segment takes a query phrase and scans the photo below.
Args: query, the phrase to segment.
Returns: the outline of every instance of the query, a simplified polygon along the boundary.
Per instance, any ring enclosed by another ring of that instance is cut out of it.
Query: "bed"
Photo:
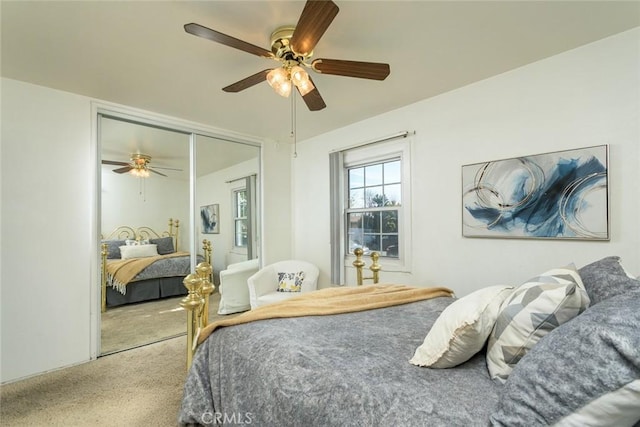
[[[102,309],[103,313],[108,308],[132,303],[136,303],[187,294],[183,281],[190,272],[190,254],[179,249],[179,219],[169,219],[167,231],[158,232],[147,226],[138,227],[122,226],[118,227],[101,240],[102,273],[101,277]],[[198,255],[198,262],[203,261],[210,255],[211,246],[204,242],[204,256]]]
[[[640,281],[625,272],[619,257],[608,257],[577,269],[572,266],[557,267],[516,286],[491,286],[457,299],[445,288],[418,288],[400,285],[372,285],[323,289],[210,324],[198,332],[198,347],[187,376],[178,421],[180,425],[245,424],[265,426],[431,426],[640,425]],[[414,299],[398,298],[399,304],[388,303],[402,293],[420,295]],[[536,324],[536,316],[545,310],[549,312]],[[520,351],[513,351],[515,341],[521,340]]]

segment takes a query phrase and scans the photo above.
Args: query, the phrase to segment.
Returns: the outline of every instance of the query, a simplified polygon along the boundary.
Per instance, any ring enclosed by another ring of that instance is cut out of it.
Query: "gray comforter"
[[[159,259],[141,271],[132,281],[138,281],[147,279],[164,277],[185,276],[190,273],[190,255],[185,256],[169,257]],[[198,262],[201,262],[202,257],[198,256]]]
[[[483,351],[456,369],[432,369],[415,366],[408,362],[438,316],[453,299],[443,297],[394,307],[339,315],[266,320],[224,328],[216,331],[199,347],[186,381],[183,400],[178,419],[182,425],[251,424],[259,426],[463,426],[488,425],[489,416],[496,404],[502,386],[490,380]]]

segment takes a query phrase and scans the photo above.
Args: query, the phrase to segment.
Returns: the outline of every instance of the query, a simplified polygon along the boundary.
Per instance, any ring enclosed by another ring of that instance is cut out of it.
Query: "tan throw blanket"
[[[404,304],[437,297],[453,297],[453,291],[444,287],[434,287],[424,288],[390,284],[380,284],[355,287],[333,287],[302,294],[296,297],[277,303],[266,305],[244,313],[238,316],[213,322],[200,331],[197,342],[199,344],[215,330],[220,327],[236,325],[265,319],[328,315],[362,311]]]
[[[107,284],[117,289],[124,294],[126,290],[126,285],[137,276],[140,272],[153,263],[161,259],[184,256],[188,256],[189,252],[173,252],[175,253],[150,257],[112,260],[107,263]]]

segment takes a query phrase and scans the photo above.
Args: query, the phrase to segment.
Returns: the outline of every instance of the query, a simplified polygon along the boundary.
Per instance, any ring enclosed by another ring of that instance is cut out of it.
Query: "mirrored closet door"
[[[178,305],[187,292],[181,282],[193,266],[204,259],[206,243],[212,250],[214,282],[218,285],[218,273],[231,263],[256,257],[259,245],[258,224],[259,146],[205,135],[99,114],[99,140],[101,163],[100,229],[102,253],[101,260],[106,272],[100,283],[102,299],[100,354],[104,355],[186,334],[186,314]],[[210,319],[216,318],[220,295],[216,292],[211,298]],[[192,138],[195,160],[193,169],[190,159]],[[194,195],[190,195],[192,178]]]
[[[101,322],[101,355],[139,346],[181,334],[184,321],[175,308],[184,291],[181,278],[190,271],[189,247],[190,243],[189,228],[189,138],[188,134],[102,116],[100,122],[101,165],[101,241],[108,244],[105,262],[109,267],[101,292],[103,299]],[[160,254],[170,254],[173,259],[164,261],[167,265],[146,265],[147,261]]]

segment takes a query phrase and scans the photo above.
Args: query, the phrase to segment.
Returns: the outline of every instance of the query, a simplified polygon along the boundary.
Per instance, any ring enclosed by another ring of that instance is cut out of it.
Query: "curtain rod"
[[[225,181],[225,183],[229,184],[230,183],[237,181],[247,179],[245,178],[254,177],[258,175],[256,174],[252,174],[242,177],[240,177],[238,178]]]
[[[346,151],[355,148],[363,147],[364,146],[377,143],[384,142],[400,138],[405,138],[416,133],[415,131],[402,131],[395,134],[359,143],[354,144],[346,147],[343,147],[331,150],[329,153]]]

